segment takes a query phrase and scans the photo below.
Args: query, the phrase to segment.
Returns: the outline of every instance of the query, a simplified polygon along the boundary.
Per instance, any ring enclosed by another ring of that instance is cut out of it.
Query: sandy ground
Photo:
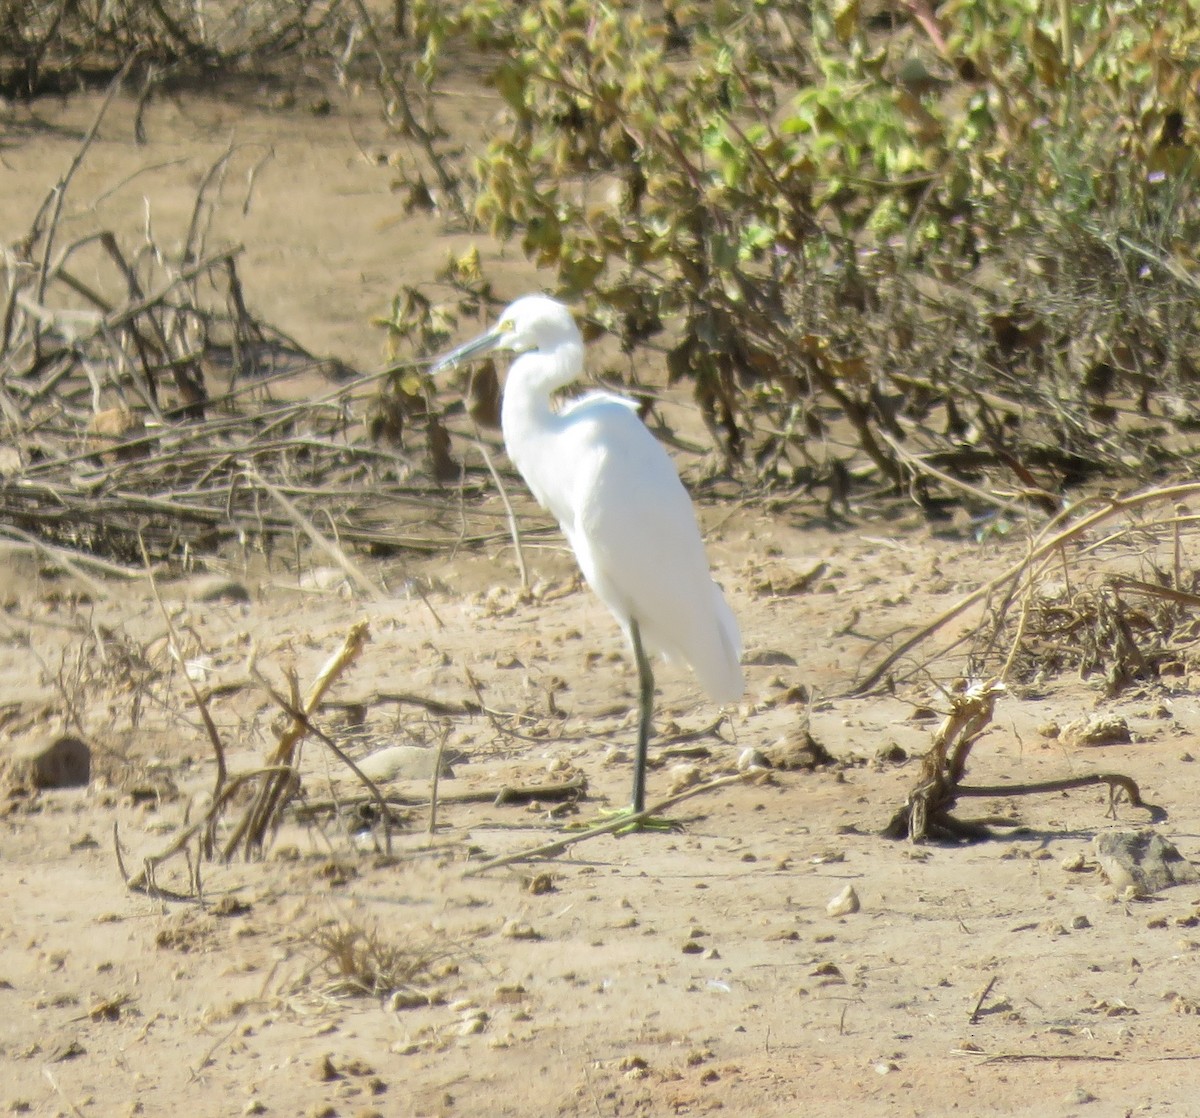
[[[692,779],[731,774],[743,749],[772,747],[809,722],[836,764],[726,786],[675,808],[682,832],[591,839],[550,862],[463,876],[471,864],[554,837],[565,824],[539,805],[443,802],[433,838],[422,807],[390,838],[329,820],[286,826],[262,862],[204,866],[202,904],[127,891],[116,864],[114,827],[129,868],[167,847],[213,788],[214,758],[185,682],[166,654],[166,626],[148,586],[113,585],[98,598],[17,551],[0,556],[0,730],[9,753],[62,728],[83,732],[97,753],[90,787],[13,801],[0,823],[0,1109],[33,1114],[544,1115],[1200,1115],[1200,885],[1128,900],[1097,872],[1091,840],[1112,825],[1104,789],[978,802],[979,813],[1019,818],[1023,828],[974,848],[914,847],[877,836],[912,785],[937,719],[920,715],[962,668],[961,647],[889,698],[846,694],[877,639],[931,617],[1020,556],[1024,543],[936,533],[906,509],[857,507],[852,525],[836,529],[810,505],[702,506],[714,566],[744,627],[750,690],[723,720],[684,673],[663,669],[660,690],[652,799]],[[161,587],[236,770],[254,768],[275,736],[279,709],[245,674],[248,648],[277,687],[292,668],[306,686],[356,618],[367,618],[373,639],[335,695],[362,703],[358,722],[332,709],[322,723],[357,758],[382,744],[446,745],[464,755],[444,795],[587,777],[579,819],[628,799],[635,681],[613,622],[577,579],[562,541],[547,536],[531,553],[536,592],[523,598],[509,550],[364,564],[396,594],[381,605],[356,601],[338,583],[261,560],[225,568],[249,592],[247,602],[200,601],[194,579]],[[254,310],[316,350],[368,369],[381,361],[381,336],[367,324],[403,282],[423,282],[465,238],[402,212],[384,157],[396,150],[365,95],[323,115],[263,104],[173,98],[150,107],[147,146],[133,144],[128,105],[118,104],[72,189],[68,229],[103,223],[136,232],[150,212],[158,237],[182,236],[202,173],[231,142],[238,145],[210,239],[245,243],[243,278]],[[972,783],[1003,784],[1117,769],[1171,813],[1162,830],[1191,859],[1200,855],[1197,674],[1107,700],[1093,681],[1053,677],[1005,696],[972,758]],[[75,151],[95,104],[83,99],[10,109],[0,146],[0,235],[13,241]],[[328,945],[337,929],[363,932],[400,994],[351,996],[339,988]],[[1135,741],[1097,749],[1072,748],[1043,729],[1098,710],[1127,717]],[[307,746],[305,792],[312,802],[356,795],[322,748]],[[485,259],[519,291],[536,283],[514,252],[483,243]],[[1087,569],[1140,562],[1130,542],[1091,553]],[[463,98],[465,134],[486,126],[487,98]],[[831,917],[826,904],[849,883],[862,910]],[[184,889],[187,868],[177,859],[158,874],[163,889]],[[482,698],[487,712],[438,715],[428,703],[469,704]],[[245,212],[246,172],[269,149]],[[1186,569],[1200,564],[1200,540],[1183,539]],[[1144,815],[1124,804],[1119,825],[1143,825]],[[426,601],[405,592],[415,578],[431,585]],[[396,785],[419,800],[428,781]]]

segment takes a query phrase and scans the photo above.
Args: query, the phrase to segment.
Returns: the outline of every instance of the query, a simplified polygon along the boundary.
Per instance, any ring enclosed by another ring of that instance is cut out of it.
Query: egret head
[[[518,354],[531,353],[553,354],[568,346],[582,346],[582,339],[570,310],[560,302],[540,294],[522,296],[508,306],[495,326],[482,335],[440,357],[431,368],[433,373],[494,350],[507,350]]]

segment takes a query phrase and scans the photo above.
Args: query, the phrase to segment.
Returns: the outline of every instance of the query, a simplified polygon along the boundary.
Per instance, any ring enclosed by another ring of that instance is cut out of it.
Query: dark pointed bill
[[[430,374],[437,374],[443,370],[488,352],[496,347],[503,339],[503,332],[496,326],[474,339],[444,354],[436,359],[430,369]]]

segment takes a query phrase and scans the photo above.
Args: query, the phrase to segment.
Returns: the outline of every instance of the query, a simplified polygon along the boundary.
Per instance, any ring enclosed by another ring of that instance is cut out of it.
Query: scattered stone
[[[1063,1095],[1063,1102],[1069,1106],[1085,1105],[1092,1102],[1097,1101],[1097,1097],[1082,1087],[1077,1087]]]
[[[345,571],[339,567],[315,567],[301,574],[298,583],[301,589],[312,591],[333,591],[349,593],[350,585]]]
[[[670,795],[674,795],[700,784],[703,778],[699,767],[693,764],[679,763],[671,767],[667,772],[668,782],[667,787]]]
[[[211,910],[215,916],[230,917],[245,915],[251,911],[252,905],[247,901],[235,894],[226,894],[218,900]]]
[[[876,762],[883,764],[904,764],[908,759],[908,753],[897,743],[893,742],[880,748],[875,755]]]
[[[317,1060],[313,1068],[313,1078],[320,1082],[328,1082],[343,1078],[335,1066],[330,1054],[325,1054]]]
[[[1063,859],[1061,867],[1064,871],[1071,872],[1083,872],[1087,867],[1086,858],[1082,852],[1078,852]]]
[[[144,442],[139,442],[146,430],[143,420],[122,405],[96,412],[88,423],[85,436],[85,446],[89,453],[98,455],[106,465],[147,456],[150,447]]]
[[[87,786],[90,780],[91,750],[85,742],[75,736],[65,735],[51,740],[48,744],[32,747],[16,754],[9,763],[9,781],[15,785],[44,790]]]
[[[1134,831],[1106,831],[1097,836],[1095,840],[1098,861],[1111,884],[1118,890],[1136,890],[1135,895],[1153,894],[1176,884],[1194,883],[1200,880],[1200,873],[1180,854],[1179,850],[1151,827]]]
[[[762,667],[769,667],[782,666],[793,667],[797,666],[794,657],[785,651],[773,649],[762,649],[749,652],[743,656],[742,661],[746,665]]]
[[[249,603],[251,599],[250,591],[243,583],[220,574],[212,573],[197,577],[189,582],[187,589],[188,596],[197,602],[210,603],[218,602],[241,603]]]
[[[826,910],[830,916],[837,917],[859,912],[861,907],[860,900],[853,886],[848,884],[827,903]]]
[[[821,986],[836,986],[845,984],[846,976],[841,971],[836,963],[822,963],[809,972],[813,978],[824,979]]]
[[[533,895],[543,895],[556,891],[553,874],[541,872],[528,877],[525,887],[527,892]]]
[[[387,1007],[390,1011],[395,1012],[410,1009],[423,1008],[442,1000],[438,995],[432,995],[409,990],[396,990],[391,993],[387,1000]]]
[[[382,748],[373,752],[358,762],[359,769],[371,780],[378,783],[404,779],[424,780],[431,779],[434,774],[438,752],[432,748],[409,745],[396,745]],[[444,757],[440,774],[443,778],[453,778],[454,772],[448,758]]]
[[[1129,726],[1124,717],[1110,714],[1095,714],[1070,721],[1062,727],[1061,738],[1068,745],[1079,747],[1098,747],[1116,744],[1129,744],[1133,739]]]
[[[805,770],[810,771],[818,767],[833,764],[835,759],[822,744],[815,739],[806,729],[797,729],[763,751],[771,767],[782,770]]]
[[[484,1032],[489,1019],[488,1014],[482,1010],[475,1010],[464,1017],[457,1026],[456,1033],[461,1037],[476,1035]]]
[[[1086,915],[1081,914],[1072,918],[1071,924],[1071,928],[1075,930],[1080,930],[1092,927],[1090,920]]]
[[[539,940],[543,937],[528,924],[511,918],[502,926],[501,935],[505,938],[520,940]]]
[[[746,748],[741,754],[737,762],[737,771],[744,772],[771,768],[771,763],[764,753],[754,748]]]
[[[1062,733],[1062,728],[1057,721],[1051,720],[1039,725],[1036,731],[1039,736],[1049,739],[1058,739]]]
[[[628,1079],[644,1079],[648,1073],[649,1066],[645,1059],[637,1055],[631,1055],[622,1058],[618,1063],[618,1068]]]
[[[266,1113],[267,1109],[266,1105],[259,1099],[252,1099],[245,1104],[242,1111],[243,1115],[257,1115]]]

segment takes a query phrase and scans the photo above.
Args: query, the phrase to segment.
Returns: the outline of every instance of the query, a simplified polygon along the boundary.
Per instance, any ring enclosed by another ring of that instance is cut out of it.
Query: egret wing
[[[562,524],[589,583],[628,631],[629,618],[636,618],[645,644],[671,658],[690,663],[705,690],[717,701],[733,701],[744,691],[737,624],[719,588],[713,581],[692,504],[667,453],[636,415],[628,400],[598,393],[577,402],[562,414],[569,421],[563,432],[573,461],[576,491],[571,494],[572,522]]]

